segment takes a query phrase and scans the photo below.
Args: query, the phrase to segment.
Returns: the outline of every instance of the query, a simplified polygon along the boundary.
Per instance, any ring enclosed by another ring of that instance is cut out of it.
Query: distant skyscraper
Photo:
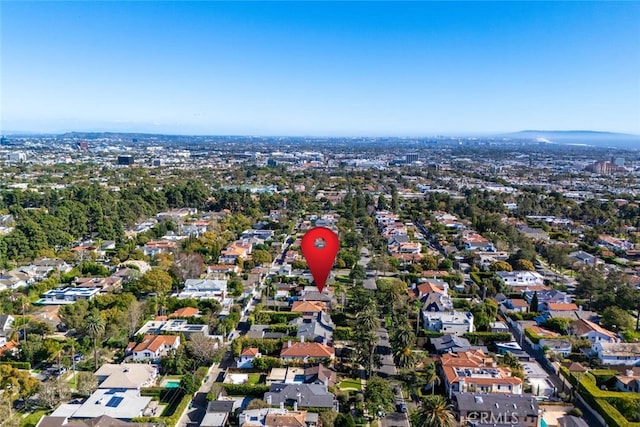
[[[134,157],[131,155],[119,155],[117,159],[117,164],[120,165],[133,165],[134,163]]]
[[[410,164],[411,163],[417,162],[419,159],[419,155],[416,153],[408,153],[410,154],[406,154],[405,159],[406,163]]]

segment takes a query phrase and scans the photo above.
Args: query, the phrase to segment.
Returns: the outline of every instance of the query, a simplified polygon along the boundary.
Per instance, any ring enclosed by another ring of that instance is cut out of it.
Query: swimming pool
[[[545,420],[543,419],[541,419],[541,424],[540,422],[541,427],[547,427],[547,424]]]
[[[176,388],[180,387],[180,382],[182,382],[178,379],[176,380],[166,380],[165,383],[165,388]]]

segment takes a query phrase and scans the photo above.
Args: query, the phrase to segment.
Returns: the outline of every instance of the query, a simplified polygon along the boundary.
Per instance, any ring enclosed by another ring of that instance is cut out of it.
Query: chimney
[[[583,308],[583,306],[581,305],[578,306],[578,311],[581,312]]]
[[[288,340],[287,345],[288,348],[291,348],[292,343],[291,340]]]
[[[305,341],[305,337],[303,336],[305,335],[301,336],[301,341],[299,342],[304,343]]]
[[[282,400],[280,403],[280,409],[283,410],[284,410],[284,403]]]
[[[296,402],[298,401],[294,402],[294,411],[298,411],[298,402]]]
[[[324,380],[323,381],[323,382],[326,388],[327,387],[328,387],[329,378],[325,376]]]
[[[272,395],[268,394],[265,399],[267,404],[270,405],[272,404]]]

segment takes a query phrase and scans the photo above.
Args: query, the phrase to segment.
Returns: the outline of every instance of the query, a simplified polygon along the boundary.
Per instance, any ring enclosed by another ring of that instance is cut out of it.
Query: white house
[[[262,356],[258,348],[252,348],[248,348],[244,349],[240,356],[237,360],[237,367],[244,369],[251,369],[253,366],[253,360],[258,357]]]
[[[619,343],[597,342],[593,348],[597,355],[599,362],[604,365],[615,365],[636,366],[640,365],[640,343]]]
[[[547,347],[548,349],[556,354],[559,354],[566,357],[571,353],[572,347],[570,340],[560,339],[548,339],[542,338],[544,339],[540,339],[538,345],[541,347]]]
[[[532,271],[516,271],[508,272],[504,271],[500,271],[495,274],[502,279],[506,285],[511,286],[519,286],[542,285],[544,284],[544,277],[540,274],[536,272]]]
[[[163,356],[167,355],[172,350],[176,350],[180,345],[180,336],[176,335],[146,335],[140,343],[133,342],[128,345],[125,354],[131,354],[134,361],[141,361],[156,360]]]
[[[614,343],[621,341],[615,333],[604,328],[597,324],[585,319],[580,319],[571,323],[568,328],[569,335],[581,338],[589,339],[594,345],[599,342]],[[595,352],[595,347],[593,347],[593,348]]]
[[[474,318],[472,313],[468,312],[435,312],[422,310],[422,315],[423,327],[429,331],[440,332],[458,335],[474,331]]]

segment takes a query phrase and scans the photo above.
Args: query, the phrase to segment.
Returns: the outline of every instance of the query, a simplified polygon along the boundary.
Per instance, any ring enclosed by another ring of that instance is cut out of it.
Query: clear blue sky
[[[352,2],[47,2],[1,1],[0,129],[37,131],[104,130],[212,134],[291,135],[422,135],[497,132],[527,129],[587,129],[640,134],[640,2]]]

